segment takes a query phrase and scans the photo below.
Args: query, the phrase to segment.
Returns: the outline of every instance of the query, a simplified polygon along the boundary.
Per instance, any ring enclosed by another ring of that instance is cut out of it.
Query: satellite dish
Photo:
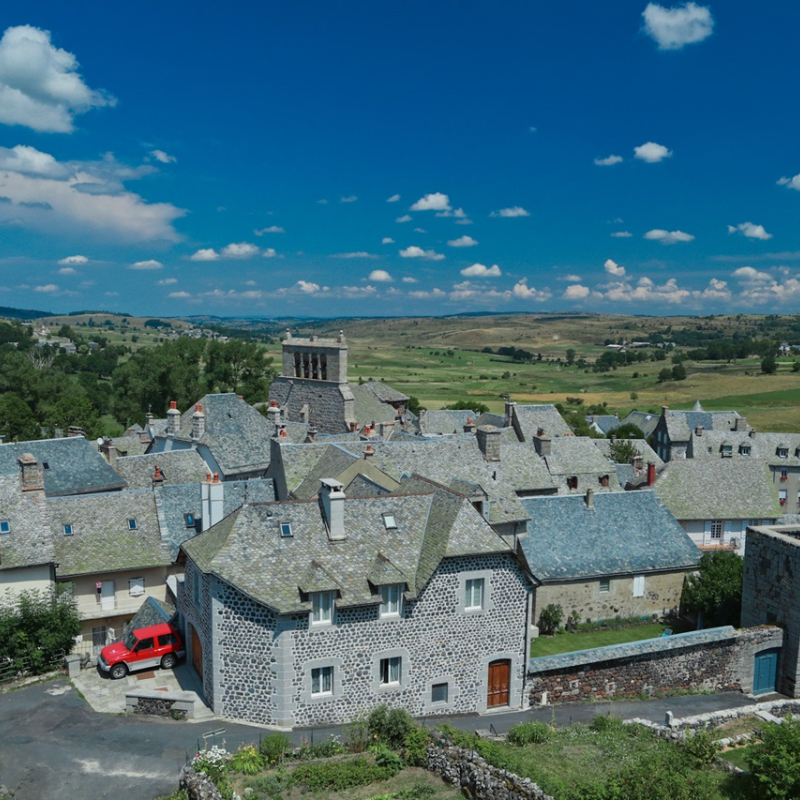
[[[98,437],[96,441],[96,443],[98,447],[102,446],[102,445],[104,441],[103,437]]]

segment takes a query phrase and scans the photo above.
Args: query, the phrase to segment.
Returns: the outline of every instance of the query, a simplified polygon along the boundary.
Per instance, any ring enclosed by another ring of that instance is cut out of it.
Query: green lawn
[[[649,624],[636,627],[574,634],[565,632],[549,637],[540,637],[531,642],[531,658],[547,656],[599,647],[655,638],[661,635],[668,626],[661,624]]]
[[[746,757],[753,745],[748,745],[735,749],[729,750],[721,754],[721,757],[743,770],[747,771],[749,767],[746,761]]]

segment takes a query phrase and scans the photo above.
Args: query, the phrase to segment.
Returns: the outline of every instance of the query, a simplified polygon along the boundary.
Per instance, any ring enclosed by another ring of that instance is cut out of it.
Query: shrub
[[[325,741],[316,743],[306,744],[295,750],[293,755],[297,758],[302,759],[329,758],[347,752],[347,748],[339,741],[338,737],[331,735],[329,739]]]
[[[427,750],[430,738],[426,730],[418,726],[414,726],[406,735],[404,739],[402,751],[405,762],[411,766],[417,766],[422,767],[427,764]]]
[[[403,769],[403,762],[400,756],[391,750],[384,746],[376,753],[375,760],[377,766],[392,770],[392,774],[396,774]]]
[[[761,732],[762,741],[751,748],[746,757],[752,779],[756,788],[755,796],[769,800],[800,797],[800,719],[785,719],[782,724],[770,723],[765,724]]]
[[[261,739],[259,746],[260,752],[268,766],[273,766],[282,763],[290,747],[290,740],[285,734],[277,733],[271,733]]]
[[[393,769],[372,763],[362,756],[344,761],[327,762],[299,765],[291,774],[291,784],[305,787],[310,791],[341,791],[358,786],[363,786],[381,780],[385,780],[397,773]]]
[[[518,746],[524,746],[528,744],[542,744],[546,742],[550,732],[547,725],[542,722],[535,721],[529,722],[519,723],[511,727],[507,736],[507,741],[513,745]]]
[[[708,731],[705,729],[699,729],[685,739],[683,743],[683,747],[688,756],[692,759],[698,767],[705,766],[713,763],[719,751],[719,746],[711,737]]]
[[[622,720],[609,714],[608,716],[595,716],[592,720],[589,726],[593,731],[600,732],[606,732],[614,730],[618,730],[624,727]]]
[[[358,718],[350,723],[344,730],[344,734],[346,738],[346,749],[352,753],[361,753],[365,751],[369,744],[370,737],[368,720],[363,718]]]
[[[539,619],[539,626],[543,633],[548,634],[554,633],[561,623],[564,615],[561,605],[549,604],[541,611]]]
[[[398,749],[403,746],[407,735],[415,728],[415,722],[407,710],[403,708],[393,709],[388,713],[382,739],[390,747],[394,749]]]
[[[264,758],[258,750],[252,745],[243,745],[232,757],[230,763],[230,769],[237,772],[247,775],[256,775],[261,771],[264,765]]]

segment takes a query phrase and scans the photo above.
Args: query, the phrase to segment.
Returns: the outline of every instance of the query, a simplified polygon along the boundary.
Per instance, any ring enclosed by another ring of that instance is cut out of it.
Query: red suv
[[[98,665],[103,671],[108,672],[113,679],[123,678],[128,672],[152,668],[158,666],[165,669],[172,669],[180,658],[184,658],[185,652],[179,633],[167,623],[133,630],[121,641],[107,646],[103,648],[98,659]]]

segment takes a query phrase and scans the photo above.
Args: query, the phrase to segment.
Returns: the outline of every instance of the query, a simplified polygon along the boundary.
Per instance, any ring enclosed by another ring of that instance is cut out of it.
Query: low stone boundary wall
[[[193,692],[136,691],[126,693],[126,713],[131,714],[148,715],[177,718],[179,714],[185,719],[194,719],[196,696]]]
[[[531,703],[568,701],[644,695],[659,691],[712,691],[735,690],[750,692],[752,687],[755,652],[782,645],[783,630],[773,626],[736,630],[729,626],[642,641],[531,659],[528,668],[528,690]]]

